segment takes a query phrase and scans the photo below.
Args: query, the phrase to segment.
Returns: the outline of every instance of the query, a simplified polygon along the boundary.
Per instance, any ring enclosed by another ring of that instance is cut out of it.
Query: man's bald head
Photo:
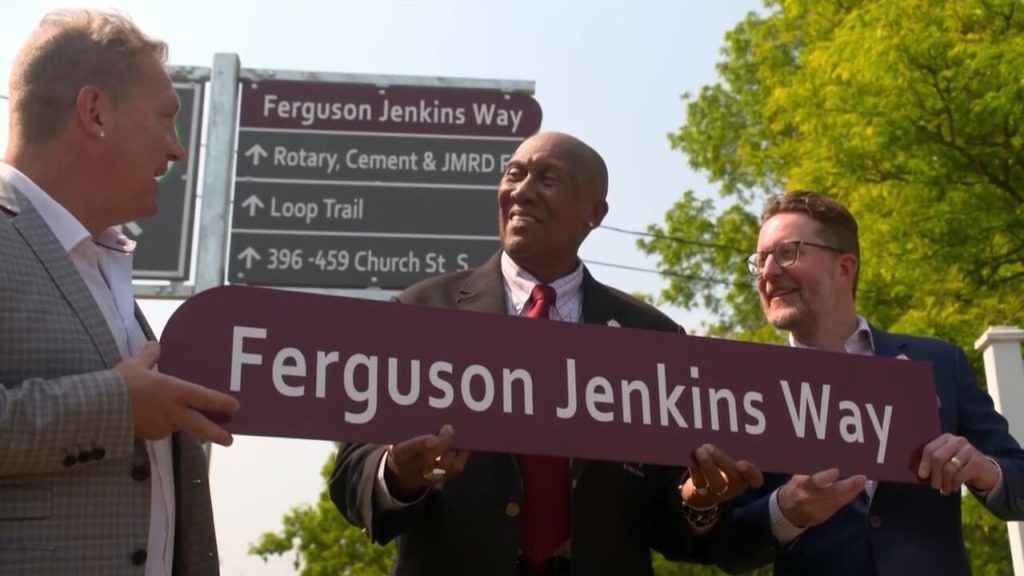
[[[608,171],[603,159],[593,148],[573,136],[558,132],[545,132],[529,138],[520,145],[507,165],[498,188],[498,209],[499,231],[503,248],[514,261],[540,280],[548,282],[569,273],[578,263],[577,250],[592,229],[599,225],[607,211]]]
[[[569,134],[553,131],[540,133],[526,140],[521,146],[525,146],[533,140],[551,142],[553,148],[563,154],[572,169],[580,187],[602,200],[606,200],[608,189],[608,171],[606,163],[597,151],[581,140]]]
[[[167,45],[144,34],[129,18],[115,13],[86,9],[57,10],[47,14],[16,56],[9,85],[11,140],[21,145],[41,145],[53,140],[63,132],[74,110],[79,91],[86,86],[94,86],[110,94],[115,101],[131,86],[142,56],[156,57],[161,63],[167,59]]]

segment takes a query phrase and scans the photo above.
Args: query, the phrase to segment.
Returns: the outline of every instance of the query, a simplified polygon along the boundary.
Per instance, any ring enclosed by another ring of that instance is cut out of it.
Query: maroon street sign
[[[454,425],[457,446],[464,449],[553,455],[656,464],[685,464],[691,451],[704,442],[714,443],[736,458],[749,459],[768,472],[809,473],[837,466],[843,474],[863,473],[875,480],[916,482],[914,471],[922,446],[940,433],[937,403],[930,364],[597,325],[575,324],[229,285],[205,291],[187,300],[170,319],[162,338],[160,371],[238,396],[242,408],[225,426],[236,434],[389,443],[438,430],[445,422]]]
[[[505,137],[521,139],[538,132],[542,116],[540,105],[529,94],[491,89],[399,85],[391,86],[378,86],[370,84],[268,80],[260,81],[243,81],[240,118],[240,128],[274,128],[308,130]]]

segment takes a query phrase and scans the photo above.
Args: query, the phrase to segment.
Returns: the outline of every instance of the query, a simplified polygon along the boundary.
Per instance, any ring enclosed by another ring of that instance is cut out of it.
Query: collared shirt
[[[534,276],[517,265],[507,253],[501,252],[501,268],[507,306],[507,314],[512,315],[525,315],[532,290],[536,285],[541,284]],[[583,266],[581,262],[573,272],[550,283],[556,294],[555,304],[549,314],[549,319],[571,322],[580,322],[582,315],[582,296],[581,289],[583,277]]]
[[[769,497],[769,509],[772,532],[778,542],[785,544],[792,541],[807,529],[795,526],[786,518],[778,504],[778,488]],[[869,324],[863,316],[858,315],[856,328],[844,343],[844,351],[849,354],[856,354],[870,356],[875,356],[875,346],[872,333]],[[999,497],[1003,488],[1003,476],[1000,468],[996,487],[986,493],[977,493],[984,498]],[[868,480],[864,488],[870,502],[877,488],[877,482],[873,480]],[[790,333],[787,342],[789,346],[799,348],[813,348],[800,342]]]
[[[93,237],[71,213],[26,176],[12,166],[0,162],[0,178],[5,179],[23,194],[47,224],[79,272],[103,315],[123,358],[128,358],[140,351],[146,342],[146,337],[135,315],[135,305],[132,286],[132,254],[135,244],[112,227]],[[146,576],[169,576],[172,569],[175,519],[174,514],[175,500],[170,437],[155,442],[145,441],[151,468],[151,497]]]

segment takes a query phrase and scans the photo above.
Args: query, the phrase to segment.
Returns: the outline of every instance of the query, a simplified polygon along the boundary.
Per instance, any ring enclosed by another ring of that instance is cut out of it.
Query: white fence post
[[[975,348],[981,351],[983,355],[988,391],[992,397],[996,408],[1009,422],[1010,432],[1018,442],[1024,443],[1024,360],[1021,353],[1021,343],[1024,339],[1024,330],[1015,327],[991,326],[975,343]],[[1024,576],[1024,522],[1008,522],[1009,539],[1013,562],[1013,568],[1015,576]]]

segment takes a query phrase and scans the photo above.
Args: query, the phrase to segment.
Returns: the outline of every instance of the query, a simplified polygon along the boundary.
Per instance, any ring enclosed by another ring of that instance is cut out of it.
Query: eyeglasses
[[[839,253],[845,253],[846,251],[830,246],[806,241],[794,240],[780,243],[770,250],[754,252],[746,261],[749,273],[756,276],[761,274],[766,263],[769,255],[773,256],[775,263],[779,266],[784,268],[792,265],[797,261],[802,246],[811,246]]]

